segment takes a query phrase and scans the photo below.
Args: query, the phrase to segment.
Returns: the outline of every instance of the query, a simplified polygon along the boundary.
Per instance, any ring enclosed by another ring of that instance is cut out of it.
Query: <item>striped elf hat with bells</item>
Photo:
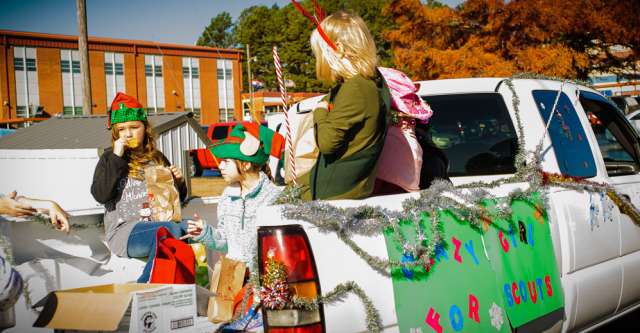
[[[110,110],[108,112],[107,128],[110,129],[112,125],[119,123],[130,121],[147,121],[147,113],[143,106],[133,97],[120,92],[118,92],[112,102]]]
[[[285,141],[284,137],[265,126],[260,125],[255,122],[242,122],[234,127],[229,135],[225,140],[217,142],[209,147],[212,154],[219,159],[227,158],[250,162],[258,165],[262,165],[268,162],[271,157],[280,159],[284,150]]]

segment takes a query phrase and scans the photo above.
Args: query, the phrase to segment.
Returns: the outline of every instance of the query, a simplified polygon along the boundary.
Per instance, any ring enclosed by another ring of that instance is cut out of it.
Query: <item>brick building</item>
[[[80,67],[77,36],[60,35],[0,30],[0,100],[2,104],[0,124],[19,124],[60,113],[72,115],[104,114],[118,90],[137,97],[150,113],[192,111],[203,125],[242,118],[241,90],[242,74],[240,63],[242,54],[240,50],[160,43],[145,41],[90,37],[88,43],[93,110],[82,110],[82,78]]]

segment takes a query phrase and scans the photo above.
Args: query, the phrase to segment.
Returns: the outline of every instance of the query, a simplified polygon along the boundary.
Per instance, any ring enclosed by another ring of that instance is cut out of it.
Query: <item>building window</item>
[[[80,67],[79,54],[77,50],[60,49],[62,79],[63,87],[63,101],[64,105],[62,114],[75,116],[76,115],[83,115],[82,104],[83,106],[83,80],[80,71]]]
[[[64,107],[63,108],[63,114],[66,115],[81,115],[82,113],[82,107],[79,106],[75,107],[66,106]]]
[[[164,86],[162,76],[162,56],[149,55],[145,55],[145,70],[147,93],[147,111],[151,113],[155,113],[164,111]]]
[[[38,82],[36,60],[36,52],[35,48],[19,47],[14,47],[14,66],[16,90],[16,116],[20,118],[27,118],[34,117],[39,106],[39,97]]]
[[[219,59],[217,63],[218,95],[219,99],[220,119],[221,122],[232,121],[234,118],[235,94],[234,93],[233,80],[232,61]]]
[[[106,81],[106,85],[107,103],[110,105],[114,98],[116,93],[125,91],[124,66],[123,67],[124,59],[123,54],[117,53],[105,52],[104,54],[105,58],[104,62],[104,66]]]
[[[182,67],[184,86],[185,91],[184,95],[185,101],[185,111],[189,111],[193,112],[195,119],[200,120],[201,99],[200,94],[199,67],[199,62],[197,58],[182,58]]]

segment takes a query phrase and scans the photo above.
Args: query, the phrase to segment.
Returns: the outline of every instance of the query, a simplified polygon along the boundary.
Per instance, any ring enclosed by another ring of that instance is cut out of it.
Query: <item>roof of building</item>
[[[83,149],[98,148],[103,149],[111,146],[111,132],[106,127],[106,115],[95,115],[91,116],[57,116],[50,119],[16,131],[16,132],[0,138],[0,149]],[[191,113],[180,112],[168,113],[150,114],[148,118],[156,135],[187,122],[192,122],[193,127],[201,130],[193,118]]]
[[[152,41],[133,40],[88,36],[88,49],[109,52],[123,52],[149,54],[172,55],[179,55],[203,57],[239,59],[242,55],[243,50],[190,45],[163,43]],[[78,49],[78,36],[32,32],[5,30],[0,29],[0,37],[5,38],[8,45],[21,46],[42,47],[65,48]]]

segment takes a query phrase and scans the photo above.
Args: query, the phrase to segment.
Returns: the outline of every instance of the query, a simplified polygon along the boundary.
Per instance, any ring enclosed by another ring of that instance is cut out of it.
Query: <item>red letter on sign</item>
[[[454,259],[460,263],[462,263],[462,260],[460,254],[459,256],[459,252],[461,245],[461,241],[460,241],[454,237],[452,237],[452,242],[453,242],[455,246]]]
[[[508,252],[509,248],[509,244],[507,240],[506,240],[502,231],[500,231],[499,234],[499,239],[502,247],[505,253]]]
[[[536,286],[534,281],[530,281],[529,283],[528,281],[528,288],[530,297],[533,303],[535,304],[537,300],[537,291]]]
[[[512,285],[512,293],[515,303],[516,304],[520,304],[520,297],[518,294],[518,287],[516,283],[514,282]]]
[[[434,330],[438,333],[442,333],[443,328],[442,327],[439,323],[439,319],[440,317],[439,313],[435,312],[433,308],[430,308],[430,309],[425,320],[425,324],[426,323]]]
[[[546,275],[548,276],[545,276],[545,282],[547,289],[547,293],[550,298],[553,294],[552,285],[551,286],[550,276]]]
[[[473,294],[469,294],[469,318],[473,319],[474,320],[478,323],[480,323],[479,315],[478,312],[479,308],[479,304],[477,299]]]

